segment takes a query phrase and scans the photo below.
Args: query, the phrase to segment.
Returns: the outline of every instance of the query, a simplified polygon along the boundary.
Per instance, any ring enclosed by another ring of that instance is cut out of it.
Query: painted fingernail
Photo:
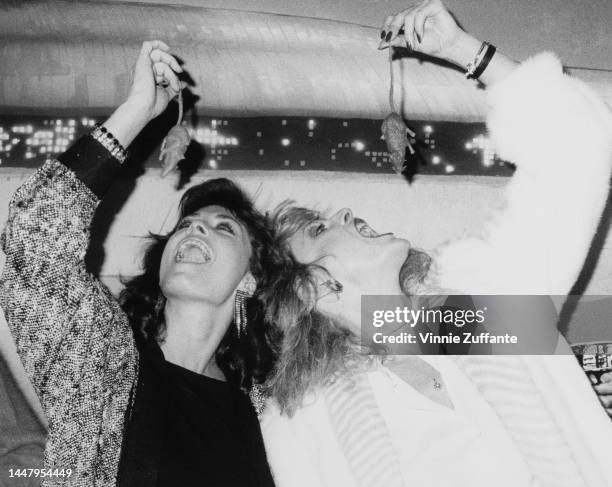
[[[385,41],[388,42],[391,40],[392,32],[388,32],[385,37]]]
[[[404,35],[405,33],[405,31],[403,27],[402,26],[398,32],[398,35]]]
[[[417,39],[419,44],[421,43],[421,37],[418,32],[415,32],[416,36]]]
[[[380,38],[383,39],[386,37],[386,31],[382,30],[384,31],[381,31]]]

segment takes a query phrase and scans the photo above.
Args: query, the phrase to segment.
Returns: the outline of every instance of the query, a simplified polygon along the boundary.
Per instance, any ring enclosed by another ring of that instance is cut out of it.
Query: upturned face
[[[220,206],[207,206],[180,221],[165,247],[160,264],[160,288],[167,299],[193,300],[206,302],[213,305],[221,305],[231,298],[241,281],[249,271],[249,263],[252,252],[249,236],[246,227],[228,210]]]
[[[390,233],[378,234],[362,219],[354,218],[350,209],[342,209],[330,218],[321,218],[306,225],[289,239],[289,245],[294,256],[299,262],[307,264],[316,263],[326,268],[333,277],[342,284],[346,292],[353,292],[363,294],[395,294],[399,293],[398,274],[410,248],[409,242]]]

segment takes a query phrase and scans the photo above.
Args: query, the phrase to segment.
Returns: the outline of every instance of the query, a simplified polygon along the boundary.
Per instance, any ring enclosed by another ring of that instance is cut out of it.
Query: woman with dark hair
[[[223,177],[202,183],[187,190],[180,200],[178,223],[168,235],[151,235],[152,242],[146,250],[143,259],[143,273],[124,282],[124,287],[119,296],[119,302],[129,318],[137,339],[162,344],[163,350],[167,332],[164,313],[166,298],[161,287],[160,267],[164,251],[170,238],[187,223],[189,218],[203,208],[219,206],[225,209],[244,226],[249,237],[251,248],[248,280],[242,288],[248,288],[249,297],[245,296],[244,306],[239,298],[237,305],[250,307],[246,316],[246,309],[235,309],[234,326],[228,328],[215,353],[215,361],[225,379],[237,385],[245,392],[250,392],[265,380],[272,357],[267,341],[258,301],[252,297],[255,286],[264,276],[265,261],[270,260],[272,243],[270,231],[264,218],[241,189],[233,182]],[[247,315],[250,319],[246,327]],[[259,397],[251,397],[256,402]]]
[[[250,298],[263,274],[264,262],[273,242],[265,220],[238,186],[225,179],[210,180],[187,190],[180,203],[180,220],[168,235],[155,237],[144,258],[144,273],[128,281],[118,302],[100,282],[86,271],[83,259],[88,244],[90,219],[126,156],[125,149],[147,123],[161,113],[180,89],[177,73],[183,71],[162,41],[144,42],[134,70],[134,79],[128,98],[106,122],[79,140],[56,160],[45,163],[14,195],[2,244],[7,259],[0,284],[0,301],[26,370],[38,394],[50,424],[45,456],[45,485],[200,486],[273,486],[254,408],[247,395],[263,380],[271,357],[260,322],[261,313]]]

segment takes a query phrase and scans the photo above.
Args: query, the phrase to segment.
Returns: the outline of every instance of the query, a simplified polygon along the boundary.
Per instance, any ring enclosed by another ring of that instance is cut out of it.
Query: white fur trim
[[[487,225],[482,234],[473,238],[450,243],[441,249],[437,261],[439,283],[444,288],[474,294],[566,294],[573,284],[582,266],[606,200],[612,160],[612,115],[607,107],[590,88],[580,81],[563,74],[559,60],[553,54],[543,53],[527,61],[502,81],[491,88],[488,98],[493,107],[487,120],[491,138],[498,155],[517,164],[517,172],[506,190],[506,208]]]

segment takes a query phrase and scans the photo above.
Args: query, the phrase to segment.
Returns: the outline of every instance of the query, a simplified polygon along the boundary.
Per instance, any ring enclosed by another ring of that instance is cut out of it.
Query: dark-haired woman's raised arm
[[[131,330],[124,313],[107,288],[85,270],[84,258],[89,241],[89,229],[95,209],[113,180],[125,155],[124,149],[150,120],[162,112],[179,89],[175,71],[181,70],[163,42],[144,42],[134,72],[134,82],[126,102],[115,111],[105,124],[79,140],[57,159],[46,163],[19,188],[11,200],[8,221],[1,240],[6,259],[0,283],[0,302],[27,373],[37,392],[49,421],[49,435],[45,458],[45,468],[70,470],[70,485],[112,485],[116,478],[126,413],[134,391],[138,373],[138,355]],[[55,485],[62,478],[49,478],[45,482]]]

